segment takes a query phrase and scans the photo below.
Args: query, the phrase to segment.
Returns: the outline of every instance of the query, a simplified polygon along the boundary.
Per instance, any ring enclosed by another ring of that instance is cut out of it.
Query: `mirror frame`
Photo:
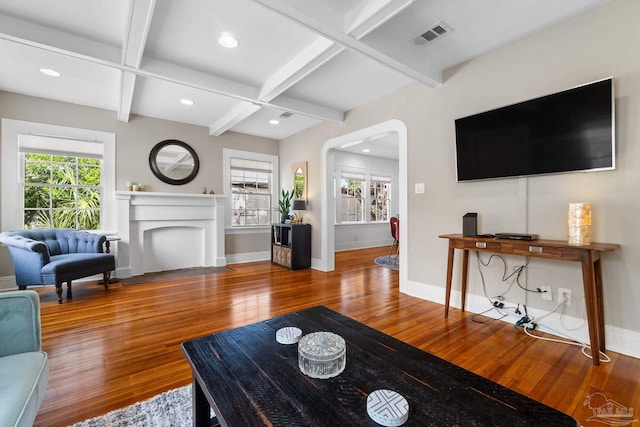
[[[292,166],[292,174],[294,194],[295,194],[295,182],[296,172],[299,168],[302,170],[304,182],[304,187],[301,198],[297,200],[304,200],[308,204],[308,183],[307,162],[305,161],[301,162],[295,163]]]
[[[191,182],[198,174],[200,165],[199,163],[199,159],[195,151],[187,144],[179,140],[169,139],[160,142],[154,146],[149,155],[149,164],[154,175],[163,182],[173,185],[182,185]],[[191,155],[194,160],[194,166],[192,172],[184,178],[178,179],[171,178],[163,174],[163,173],[158,166],[157,161],[157,156],[161,149],[170,145],[175,145],[184,148]]]

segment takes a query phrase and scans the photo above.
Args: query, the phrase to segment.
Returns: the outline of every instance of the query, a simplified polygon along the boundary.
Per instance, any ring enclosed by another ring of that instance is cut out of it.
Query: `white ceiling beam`
[[[243,102],[241,103],[215,122],[209,127],[209,133],[213,136],[219,136],[251,115],[262,108],[261,106],[247,102]]]
[[[136,76],[134,73],[127,71],[121,71],[120,98],[119,107],[117,113],[117,120],[128,123],[130,115],[133,96],[135,85]]]
[[[322,38],[317,38],[314,42],[268,78],[261,88],[259,98],[260,100],[269,101],[285,91],[343,50],[342,46],[337,45],[329,40]]]
[[[39,25],[0,14],[0,37],[5,40],[24,45],[56,53],[73,52],[79,57],[93,57],[100,61],[119,62],[121,55],[121,49],[114,46],[87,39],[82,37]]]
[[[139,69],[76,52],[63,49],[6,34],[0,33],[0,39],[81,60],[100,65],[124,71],[128,71],[137,76],[153,78],[244,101],[256,104],[280,109],[284,109],[283,107],[258,99],[259,89],[251,86],[219,77],[214,75],[206,74],[162,61],[144,58]],[[300,101],[295,104],[301,106],[307,106],[308,110],[298,107],[297,113],[321,120],[335,121],[335,117],[342,116],[343,112],[326,107],[306,102]],[[326,117],[321,114],[326,111]]]
[[[142,58],[156,2],[153,0],[131,0],[131,6],[129,12],[127,29],[123,41],[122,64],[139,69]]]
[[[335,23],[322,21],[311,15],[302,11],[297,7],[282,0],[254,0],[269,9],[313,31],[322,36],[347,47],[403,74],[413,79],[431,86],[438,86],[443,82],[442,70],[422,61],[413,60],[409,64],[400,61],[388,54],[377,50],[336,28]]]
[[[129,10],[128,21],[123,39],[122,54],[121,64],[135,68],[139,68],[143,56],[144,48],[147,38],[155,5],[155,0],[131,0]],[[119,121],[128,122],[132,105],[135,86],[135,75],[128,71],[121,71],[121,87],[119,108],[117,114]]]
[[[268,78],[260,89],[259,101],[269,102],[286,91],[298,82],[344,50],[344,46],[323,37],[319,37],[314,42]],[[362,37],[411,4],[415,0],[373,0],[364,3],[367,7],[359,7],[355,9],[346,17],[348,30],[356,38]],[[219,135],[259,110],[255,106],[250,109],[245,106],[231,111],[223,118],[210,126],[210,133]],[[322,16],[323,22],[331,22],[336,29],[345,25],[343,17],[335,14],[321,3],[314,3],[313,16]],[[290,111],[301,106],[300,102],[283,96],[280,100],[283,104]],[[344,114],[331,113],[335,119],[343,120]],[[240,116],[233,119],[234,112]]]
[[[370,0],[365,2],[361,2],[345,16],[345,32],[358,40],[360,39],[414,3],[415,0]]]
[[[210,74],[205,73],[164,61],[153,59],[148,57],[144,57],[140,69],[135,73],[149,77],[157,78],[162,80],[187,86],[244,101],[253,102],[258,102],[259,89],[256,87]]]

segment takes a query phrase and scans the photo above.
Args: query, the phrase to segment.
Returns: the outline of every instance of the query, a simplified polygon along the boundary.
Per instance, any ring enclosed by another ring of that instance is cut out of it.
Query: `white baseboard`
[[[270,251],[264,251],[260,252],[243,253],[235,254],[226,254],[226,261],[227,265],[232,264],[236,264],[267,260],[271,260],[271,255]]]
[[[125,267],[127,268],[116,268],[115,275],[114,277],[122,279],[132,277],[131,268],[129,267]]]
[[[539,330],[556,336],[587,344],[590,342],[586,320],[572,316],[563,316],[559,313],[549,313],[543,310],[528,307],[529,318],[539,319],[545,316],[538,324]],[[610,325],[605,325],[605,339],[607,349],[640,359],[640,333]],[[491,304],[485,297],[467,293],[465,310],[472,313],[482,313],[486,311],[483,316],[492,317],[514,325],[523,315],[516,315],[512,310],[500,310],[508,316],[500,318],[501,314],[492,308]],[[417,282],[409,281],[406,294],[441,304],[445,302],[445,288]],[[461,292],[452,289],[450,307],[461,308]],[[517,306],[515,304],[505,301],[505,306]]]
[[[13,290],[17,289],[16,281],[15,280],[15,276],[2,276],[4,277],[0,277],[0,290]]]
[[[363,249],[375,247],[387,246],[389,247],[392,245],[386,240],[381,240],[377,241],[373,240],[371,241],[358,241],[345,243],[339,244],[341,243],[335,243],[335,251],[337,252],[350,250]]]

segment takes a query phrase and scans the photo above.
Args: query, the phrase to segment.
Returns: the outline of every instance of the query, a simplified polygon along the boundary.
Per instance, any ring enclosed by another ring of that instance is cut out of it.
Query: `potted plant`
[[[291,203],[294,193],[293,191],[289,192],[289,191],[283,189],[281,195],[279,202],[279,209],[281,216],[281,223],[285,223],[285,221],[289,218],[289,214],[291,207]]]

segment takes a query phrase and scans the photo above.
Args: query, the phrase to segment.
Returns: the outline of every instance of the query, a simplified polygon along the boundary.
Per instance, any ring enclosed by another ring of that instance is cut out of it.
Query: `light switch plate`
[[[418,194],[424,194],[425,192],[425,183],[415,183],[415,193]]]

